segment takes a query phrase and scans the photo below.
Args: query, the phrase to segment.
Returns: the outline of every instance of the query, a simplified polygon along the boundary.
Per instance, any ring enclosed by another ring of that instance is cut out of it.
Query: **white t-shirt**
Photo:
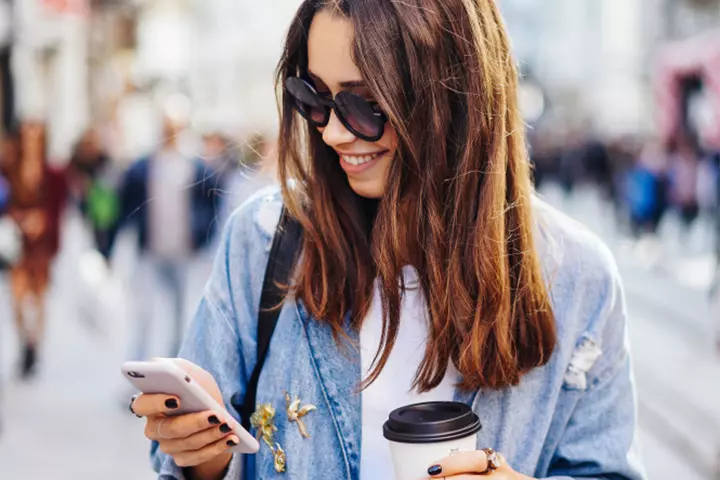
[[[401,316],[397,340],[385,366],[376,380],[362,393],[362,447],[360,475],[361,480],[372,480],[392,477],[393,468],[389,445],[383,434],[382,426],[393,409],[410,404],[433,401],[453,401],[455,386],[459,379],[459,373],[451,363],[441,384],[433,390],[422,394],[411,388],[414,377],[425,353],[429,325],[424,295],[419,285],[417,271],[411,267],[405,267],[403,273],[407,289],[401,302]],[[378,349],[382,332],[382,306],[379,291],[376,283],[373,300],[360,332],[362,370],[365,378],[370,370],[373,359]]]
[[[149,197],[149,212],[150,216],[149,229],[149,241],[150,251],[158,257],[169,260],[179,260],[186,259],[192,250],[192,241],[190,224],[191,218],[191,199],[192,183],[194,179],[194,166],[193,161],[175,150],[163,150],[153,157],[150,162]]]

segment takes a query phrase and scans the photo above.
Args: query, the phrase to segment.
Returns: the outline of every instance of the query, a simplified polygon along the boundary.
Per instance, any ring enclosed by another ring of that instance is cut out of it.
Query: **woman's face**
[[[371,101],[375,100],[372,96],[351,56],[353,41],[353,26],[347,19],[322,11],[315,15],[310,29],[308,41],[308,72],[318,92],[333,97],[339,92],[344,90],[358,94]],[[327,126],[318,129],[322,135],[324,142],[338,153],[340,160],[340,165],[346,173],[351,187],[358,195],[368,198],[379,198],[383,196],[389,167],[397,147],[397,134],[390,125],[386,124],[383,137],[374,143],[359,139],[342,124],[333,110]]]

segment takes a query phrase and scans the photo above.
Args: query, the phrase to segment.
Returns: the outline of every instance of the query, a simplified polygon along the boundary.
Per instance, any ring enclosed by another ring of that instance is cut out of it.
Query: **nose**
[[[329,121],[326,127],[323,128],[322,135],[324,142],[331,147],[335,147],[344,144],[350,143],[356,140],[356,138],[342,123],[338,118],[334,110],[332,110],[330,116]]]

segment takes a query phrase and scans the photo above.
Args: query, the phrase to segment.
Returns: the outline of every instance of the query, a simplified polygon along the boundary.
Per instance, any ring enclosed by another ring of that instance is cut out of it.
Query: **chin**
[[[349,181],[351,189],[358,195],[365,198],[372,199],[379,199],[383,197],[384,193],[384,186],[379,182],[354,182],[351,178]]]

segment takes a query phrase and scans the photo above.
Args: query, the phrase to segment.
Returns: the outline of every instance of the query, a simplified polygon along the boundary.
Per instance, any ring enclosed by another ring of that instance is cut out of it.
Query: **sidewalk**
[[[109,306],[98,324],[90,324],[78,316],[74,297],[83,293],[68,269],[78,268],[72,253],[73,248],[64,250],[57,266],[61,273],[49,294],[46,342],[42,354],[39,376],[30,383],[16,381],[17,341],[9,307],[8,289],[4,278],[0,279],[0,418],[3,427],[0,433],[0,480],[152,480],[156,478],[149,461],[149,443],[143,436],[144,421],[136,418],[127,409],[127,402],[131,394],[131,387],[121,375],[120,368],[127,350],[126,310],[130,299],[120,297],[115,304]],[[165,355],[165,346],[159,334],[166,328],[169,308],[161,309],[159,320],[152,330],[151,354]],[[120,248],[121,270],[131,270],[126,258],[132,257],[127,239]],[[196,274],[190,283],[189,292],[197,297],[205,280],[204,275]],[[68,228],[69,242],[74,247],[83,241],[81,233],[72,223]]]
[[[566,211],[601,236],[614,252],[625,286],[629,315],[629,328],[639,400],[640,435],[645,463],[651,480],[677,479],[717,480],[720,476],[720,362],[715,346],[715,326],[707,294],[712,272],[711,254],[696,246],[708,243],[702,231],[696,231],[693,248],[690,253],[682,251],[668,237],[674,235],[672,224],[667,228],[660,243],[644,242],[633,246],[615,229],[608,212],[591,190],[578,190],[567,202],[550,189],[547,198],[551,203],[564,206]]]
[[[0,362],[2,368],[2,396],[0,446],[0,479],[5,480],[119,480],[123,479],[148,480],[156,478],[149,467],[148,446],[142,435],[143,423],[123,409],[121,399],[126,388],[118,370],[122,360],[124,333],[121,322],[109,325],[108,336],[93,336],[77,319],[69,317],[58,295],[50,299],[50,315],[48,321],[47,342],[43,354],[40,375],[31,383],[21,383],[15,379],[17,345],[7,308],[3,308],[0,314]],[[7,306],[7,292],[3,285],[0,293],[3,307]]]

